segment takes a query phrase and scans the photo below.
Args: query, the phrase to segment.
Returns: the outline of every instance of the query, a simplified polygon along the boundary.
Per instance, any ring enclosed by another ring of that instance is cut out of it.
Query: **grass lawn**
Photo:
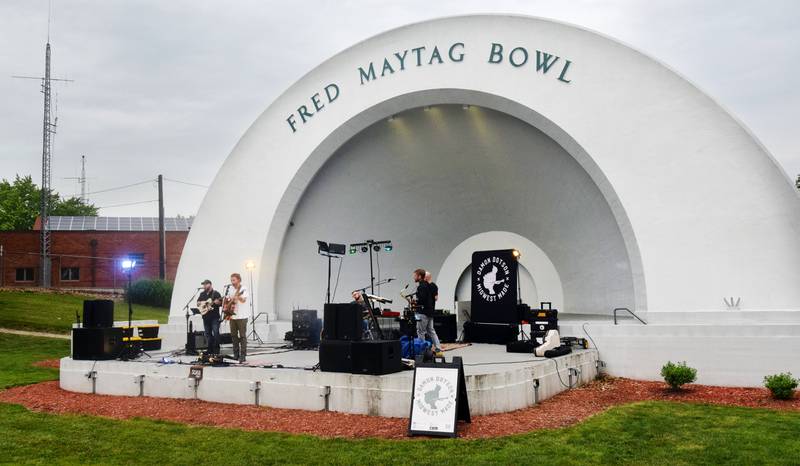
[[[11,291],[5,290],[0,292],[0,327],[58,333],[68,333],[75,320],[76,311],[82,314],[82,301],[87,298],[83,296],[52,293],[43,293],[28,291]],[[155,319],[162,323],[166,323],[169,310],[134,304],[133,320]],[[118,301],[115,305],[115,320],[127,320],[127,304],[123,301]]]
[[[16,405],[0,404],[0,463],[181,464],[297,464],[502,464],[525,463],[560,464],[797,464],[800,457],[800,414],[759,409],[662,402],[645,402],[616,407],[571,427],[487,440],[422,440],[396,441],[372,439],[357,440],[329,439],[208,427],[193,427],[175,423],[140,419],[119,421],[97,417],[35,413]],[[57,378],[57,370],[31,367],[33,361],[60,357],[68,353],[68,341],[58,339],[0,334],[0,388]]]
[[[291,463],[314,464],[510,464],[521,463],[568,464],[796,464],[800,458],[800,414],[756,409],[658,402],[645,402],[613,408],[573,427],[488,440],[441,440],[397,441],[369,439],[359,440],[324,440],[311,437],[252,432],[206,427],[190,427],[179,424],[138,419],[122,421],[94,417],[35,413],[14,405],[0,404],[0,449],[6,462],[137,464],[256,464]]]
[[[14,386],[34,383],[46,380],[53,380],[58,378],[58,369],[36,367],[31,364],[39,360],[60,358],[69,354],[70,344],[68,340],[50,338],[34,337],[0,333],[0,390]]]

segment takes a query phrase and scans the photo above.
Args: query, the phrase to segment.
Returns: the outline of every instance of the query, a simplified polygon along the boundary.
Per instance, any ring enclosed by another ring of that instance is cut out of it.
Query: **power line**
[[[86,193],[87,196],[90,195],[112,191],[123,189],[144,184],[149,183],[156,181],[151,179],[136,183],[120,186],[92,192]]]
[[[156,199],[154,200],[140,201],[136,202],[119,204],[104,206],[97,207],[97,209],[102,209],[109,208],[136,205],[157,202],[159,201]]]
[[[167,181],[183,184],[193,186],[200,187],[208,189],[209,187],[210,186],[200,184],[183,181],[168,178],[164,177],[163,179]]]

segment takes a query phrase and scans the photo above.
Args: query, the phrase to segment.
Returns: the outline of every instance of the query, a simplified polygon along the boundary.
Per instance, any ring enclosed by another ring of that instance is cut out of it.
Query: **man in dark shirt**
[[[426,271],[423,269],[418,269],[414,271],[413,278],[417,285],[416,297],[420,310],[416,316],[417,320],[417,337],[425,341],[426,336],[430,337],[433,347],[434,352],[438,355],[442,352],[440,342],[434,328],[433,316],[435,304],[435,300],[432,287],[425,279]]]
[[[198,297],[197,306],[203,310],[203,306],[207,306],[208,310],[202,317],[205,335],[207,341],[209,354],[219,354],[219,349],[220,339],[219,335],[220,319],[220,308],[222,301],[222,297],[220,293],[214,289],[211,281],[207,279],[201,283],[203,290]]]

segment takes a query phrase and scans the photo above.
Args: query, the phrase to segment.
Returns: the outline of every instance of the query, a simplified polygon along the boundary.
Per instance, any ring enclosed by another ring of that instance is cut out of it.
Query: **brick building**
[[[159,274],[158,219],[146,217],[50,217],[51,234],[52,286],[62,288],[121,288],[127,278],[121,270],[120,261],[126,257],[138,261],[132,278],[157,278]],[[40,224],[38,218],[33,231],[0,231],[0,244],[2,251],[0,258],[0,286],[34,286],[38,284],[40,270],[39,257],[39,244]],[[177,218],[166,218],[165,222],[166,238],[166,279],[174,280],[179,261],[191,224],[191,219]]]

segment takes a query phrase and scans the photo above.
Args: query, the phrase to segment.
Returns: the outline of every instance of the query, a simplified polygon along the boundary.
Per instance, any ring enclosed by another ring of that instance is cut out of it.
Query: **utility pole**
[[[158,205],[159,227],[159,278],[163,280],[166,279],[166,257],[165,226],[163,194],[163,175],[159,174],[157,179],[158,183]]]

